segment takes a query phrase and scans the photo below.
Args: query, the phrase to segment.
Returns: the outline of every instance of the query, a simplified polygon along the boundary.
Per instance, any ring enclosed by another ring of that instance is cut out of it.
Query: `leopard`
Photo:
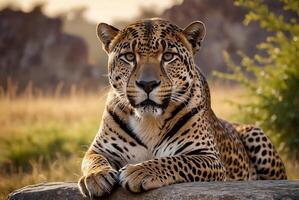
[[[90,146],[86,152],[82,161],[82,175],[78,182],[79,189],[84,196],[92,198],[109,195],[118,184],[127,190],[135,193],[142,192],[176,183],[219,181],[274,180],[287,179],[284,163],[269,138],[262,129],[254,125],[232,123],[217,117],[211,107],[211,101],[209,85],[199,66],[195,62],[195,55],[201,48],[206,32],[205,24],[200,21],[194,21],[183,29],[166,19],[152,18],[137,21],[120,29],[105,23],[99,23],[96,29],[98,39],[108,56],[108,70],[109,90],[99,129]]]

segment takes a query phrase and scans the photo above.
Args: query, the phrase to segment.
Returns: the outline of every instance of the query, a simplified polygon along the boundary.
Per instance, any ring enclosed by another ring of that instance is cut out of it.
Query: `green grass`
[[[16,189],[26,185],[49,181],[77,181],[80,176],[80,165],[83,154],[92,140],[98,129],[105,102],[105,95],[81,95],[83,94],[60,97],[37,97],[27,96],[14,98],[12,99],[5,95],[0,96],[0,194],[0,199],[6,199],[8,193]],[[228,101],[232,100],[245,101],[239,97],[242,92],[239,88],[235,88],[212,87],[212,106],[216,114],[223,118],[236,121],[238,114],[237,108],[231,105]],[[298,179],[299,164],[291,160],[285,160],[287,166],[289,178]]]
[[[91,142],[98,129],[105,100],[105,97],[101,97],[96,95],[77,95],[79,96],[59,97],[46,97],[32,98],[20,97],[15,99],[11,99],[4,97],[0,97],[0,192],[0,199],[5,199],[7,194],[15,189],[26,185],[44,181],[75,181],[79,178],[80,172],[80,165],[81,159],[90,142]]]

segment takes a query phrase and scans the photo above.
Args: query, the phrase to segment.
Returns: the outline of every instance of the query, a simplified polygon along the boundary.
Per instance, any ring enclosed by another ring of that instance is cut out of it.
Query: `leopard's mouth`
[[[162,108],[162,105],[161,104],[157,104],[157,103],[149,99],[147,99],[143,101],[136,105],[136,108],[145,107],[153,107]]]
[[[149,99],[146,99],[135,106],[135,108],[137,112],[140,116],[147,115],[153,115],[157,116],[161,115],[164,111],[164,106],[163,104],[159,104]]]
[[[136,103],[136,99],[135,101],[134,98],[130,98],[128,97],[129,102],[134,109],[136,114],[141,117],[146,115],[149,116],[161,116],[164,112],[168,106],[170,99],[171,98],[165,98],[160,102],[162,103],[158,103],[154,100],[149,97],[148,97],[142,101]]]

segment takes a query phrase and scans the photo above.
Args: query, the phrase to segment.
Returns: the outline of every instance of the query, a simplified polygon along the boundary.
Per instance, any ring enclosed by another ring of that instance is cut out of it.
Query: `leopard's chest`
[[[155,145],[159,141],[160,133],[160,126],[159,122],[155,119],[149,118],[145,118],[141,120],[134,116],[130,116],[129,119],[129,126],[138,139],[146,146],[146,151],[142,151],[140,147],[140,150],[136,149],[135,154],[135,161],[139,162],[147,160],[152,159],[154,158],[153,149]]]

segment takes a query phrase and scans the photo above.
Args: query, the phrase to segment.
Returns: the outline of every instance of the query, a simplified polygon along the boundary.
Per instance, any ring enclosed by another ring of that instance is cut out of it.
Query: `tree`
[[[252,59],[240,52],[241,63],[239,66],[233,63],[229,55],[226,53],[223,53],[228,65],[234,73],[224,73],[216,72],[217,76],[238,82],[247,89],[248,103],[239,106],[242,114],[242,120],[246,122],[257,122],[266,132],[270,134],[272,139],[278,145],[280,150],[299,161],[299,27],[298,23],[299,11],[299,0],[280,0],[282,7],[280,14],[275,13],[270,11],[264,0],[235,0],[235,5],[247,8],[249,11],[245,17],[244,22],[245,26],[254,21],[259,22],[260,27],[269,31],[269,35],[264,42],[258,45],[258,52]],[[284,16],[284,12],[292,12],[294,17],[290,19]]]

